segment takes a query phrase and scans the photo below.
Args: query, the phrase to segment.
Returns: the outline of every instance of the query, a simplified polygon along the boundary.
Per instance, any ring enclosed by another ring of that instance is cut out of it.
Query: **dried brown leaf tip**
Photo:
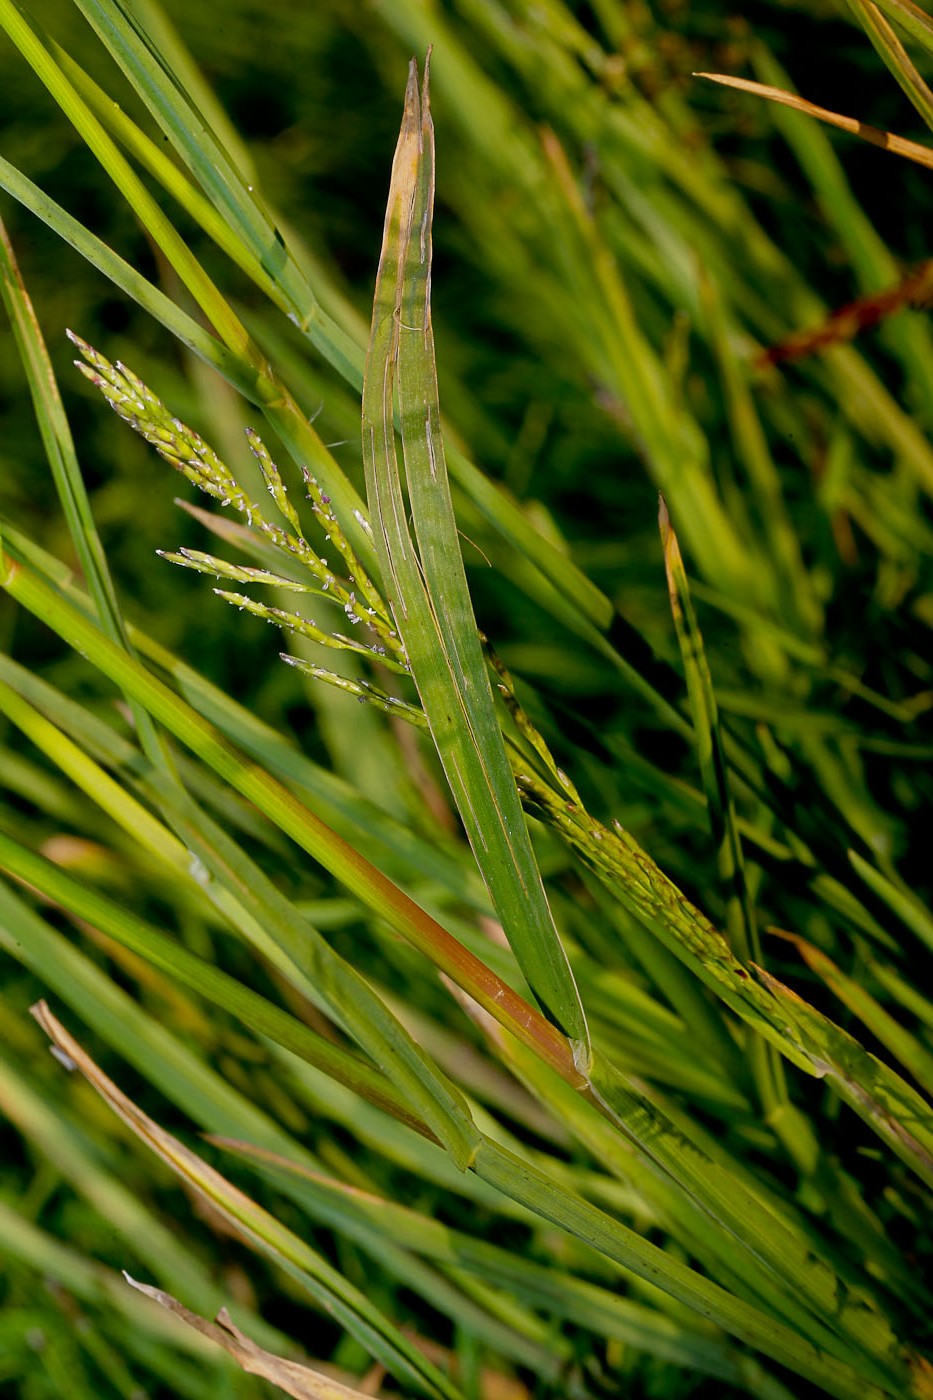
[[[163,1308],[186,1325],[223,1348],[246,1372],[265,1379],[296,1400],[356,1400],[367,1393],[348,1386],[322,1372],[290,1359],[276,1355],[260,1347],[236,1327],[226,1309],[221,1309],[214,1322],[210,1322],[187,1308],[167,1292],[135,1280],[124,1270],[124,1276],[128,1284]]]

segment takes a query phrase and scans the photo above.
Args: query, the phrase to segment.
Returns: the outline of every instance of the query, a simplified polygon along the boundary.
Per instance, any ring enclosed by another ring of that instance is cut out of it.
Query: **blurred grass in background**
[[[926,128],[846,9],[759,5],[738,15],[712,6],[535,3],[231,4],[164,8],[246,149],[230,151],[326,312],[363,354],[408,60],[434,43],[432,90],[438,152],[432,299],[439,383],[464,560],[478,623],[516,682],[519,752],[536,725],[579,794],[548,769],[521,773],[537,859],[591,1026],[602,1119],[517,1044],[475,1025],[421,955],[390,932],[391,916],[291,846],[276,815],[174,750],[184,787],[270,877],[251,907],[240,857],[173,799],[145,733],[101,673],[8,599],[0,610],[6,699],[0,834],[114,901],[113,925],[4,844],[2,865],[46,893],[3,892],[0,1220],[0,1383],[18,1395],[259,1395],[264,1388],[137,1300],[116,1271],[152,1280],[210,1317],[225,1303],[260,1345],[318,1359],[401,1393],[672,1396],[929,1395],[930,1117],[914,1088],[931,1091],[930,882],[933,363],[927,312],[904,308],[855,340],[777,367],[759,367],[760,350],[820,324],[833,308],[885,290],[928,255],[929,173],[753,98],[694,80],[695,70],[751,75],[921,143]],[[73,367],[65,327],[132,370],[266,501],[242,428],[259,427],[299,499],[282,433],[31,213],[4,197],[2,214],[52,359],[122,613],[165,651],[133,638],[159,672],[517,991],[528,990],[496,927],[435,754],[402,724],[276,659],[282,642],[263,620],[223,606],[205,579],[168,566],[155,551],[220,547],[173,495],[206,504],[109,413]],[[346,1039],[313,999],[315,972],[231,937],[238,898],[255,919],[305,917],[376,989],[431,1061],[468,1095],[479,1131],[544,1172],[554,1191],[599,1206],[671,1259],[661,1290],[622,1271],[610,1248],[477,1171],[463,1176],[437,1148],[385,1113],[274,1043],[281,1027],[199,999],[179,971],[120,949],[132,915],[272,1002],[325,1043]],[[140,224],[20,54],[3,39],[0,154],[190,314],[202,319],[165,251]],[[133,1141],[78,1077],[64,1075],[26,1009],[45,996],[124,1091],[319,1251],[318,1311],[308,1312],[307,1277],[256,1257]],[[165,209],[361,496],[360,394],[195,222],[161,193]],[[74,571],[80,563],[57,500],[12,336],[0,361],[2,519]],[[81,791],[59,741],[22,737],[24,697],[181,838],[174,873],[140,841],[139,816],[100,811],[98,774]],[[31,18],[166,151],[171,147],[74,5],[44,0]],[[775,1324],[772,1342],[677,1293],[684,1263]],[[251,1142],[323,1174],[311,1182],[203,1146],[195,1128]],[[228,907],[208,908],[198,840],[229,858]],[[657,862],[674,887],[637,873],[613,820]],[[298,658],[361,677],[353,659],[289,641]],[[676,890],[729,935],[733,957],[698,928]],[[686,560],[657,531],[661,489]],[[810,1004],[805,1011],[749,969],[760,964]],[[735,1245],[749,1199],[769,1220]],[[622,1133],[616,1073],[639,1105]],[[466,461],[508,494],[484,495]],[[833,1038],[819,1012],[862,1043]],[[670,1125],[691,1137],[684,1165]],[[263,272],[284,287],[274,248]],[[218,690],[168,664],[168,651]]]

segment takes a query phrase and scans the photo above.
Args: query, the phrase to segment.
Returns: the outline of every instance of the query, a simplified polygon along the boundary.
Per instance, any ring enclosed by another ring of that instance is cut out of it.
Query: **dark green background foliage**
[[[931,172],[691,75],[702,70],[786,81],[765,69],[774,60],[810,100],[922,142],[926,129],[843,4],[574,3],[230,0],[164,7],[244,141],[284,236],[312,259],[314,291],[338,322],[365,345],[407,65],[433,41],[437,174],[432,311],[446,436],[520,504],[526,518],[596,584],[613,606],[588,638],[530,585],[524,559],[459,488],[454,495],[476,620],[515,677],[519,696],[596,822],[619,821],[719,928],[735,916],[707,816],[656,518],[662,488],[682,546],[730,760],[746,868],[767,968],[886,1063],[930,1089],[931,884],[933,539],[933,343],[924,309],[903,310],[853,343],[776,369],[753,369],[756,350],[818,324],[830,309],[886,287],[930,254]],[[413,835],[437,869],[400,857],[389,873],[480,954],[483,900],[435,753],[394,732],[378,713],[278,662],[279,633],[212,596],[209,580],[161,561],[155,551],[218,546],[172,498],[206,503],[112,415],[73,367],[66,327],[135,372],[260,494],[242,427],[259,427],[298,500],[298,476],[260,415],[36,218],[4,194],[0,208],[50,352],[124,614]],[[804,1217],[847,1287],[867,1277],[904,1346],[929,1347],[929,1197],[908,1167],[820,1080],[787,1066],[790,1098],[811,1124],[818,1157],[808,1170],[757,1105],[744,1022],[697,982],[692,991],[724,1026],[738,1077],[705,1060],[681,1018],[685,1003],[625,931],[634,927],[551,817],[531,829],[558,927],[570,946],[597,1043]],[[267,1043],[57,910],[38,904],[110,977],[310,1150],[324,1170],[530,1259],[621,1289],[615,1266],[476,1184],[462,1190],[452,1168],[319,1084],[299,1095]],[[679,1259],[710,1268],[655,1204],[641,1217],[592,1144],[510,1081],[425,960],[204,769],[192,789],[338,950],[412,1017],[431,1054],[530,1148],[608,1183],[598,1201]],[[457,1354],[463,1394],[494,1398],[492,1371],[519,1396],[772,1397],[829,1393],[781,1367],[711,1375],[557,1316],[523,1356],[497,1344],[414,1274],[411,1281],[265,1178],[217,1153],[211,1157],[393,1319]],[[210,1301],[171,1289],[203,1311],[232,1299],[317,1357],[362,1375],[365,1348],[307,1304],[296,1283],[236,1242],[122,1131],[85,1085],[65,1080],[25,1011],[49,987],[0,950],[0,1039],[4,1061],[55,1110],[63,1133],[158,1216],[217,1289]],[[37,1400],[64,1394],[260,1396],[263,1384],[152,1336],[24,1245],[5,1250],[0,1219],[0,1391]],[[209,919],[9,725],[3,733],[1,832],[49,855],[253,989],[321,1025],[295,988]],[[6,35],[0,38],[0,154],[187,310],[200,316],[179,278]],[[192,220],[164,197],[169,214],[363,495],[359,397]],[[0,1138],[0,1201],[83,1257],[148,1278],[148,1263],[13,1110]],[[11,334],[0,352],[0,512],[52,554],[77,568]],[[130,739],[134,731],[109,682],[8,598],[0,606],[1,648]],[[163,137],[73,4],[34,0],[30,15],[158,142]],[[83,1025],[75,1030],[129,1095],[190,1143],[199,1115],[164,1096]],[[770,928],[796,933],[895,1018],[904,1039],[836,989]],[[637,332],[625,339],[599,275],[626,288]],[[496,1297],[485,1282],[461,1295],[492,1316]],[[885,877],[873,887],[858,876],[850,851]],[[692,1313],[641,1293],[680,1324]],[[359,846],[378,866],[381,848],[362,833]]]

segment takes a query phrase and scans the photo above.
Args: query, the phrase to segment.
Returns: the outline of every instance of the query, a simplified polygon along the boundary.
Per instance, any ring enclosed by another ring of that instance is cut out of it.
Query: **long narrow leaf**
[[[362,503],[343,472],[292,399],[286,387],[279,383],[266,357],[156,201],[30,25],[10,0],[0,0],[0,23],[20,49],[121,191],[226,345],[244,362],[253,381],[252,396],[258,396],[265,412],[299,462],[320,475],[325,483],[360,558],[369,566],[372,561],[372,544],[361,520]]]
[[[430,312],[431,227],[434,177],[433,139],[428,96],[428,67],[419,101],[416,67],[411,64],[401,131],[395,156],[374,305],[373,328],[364,387],[363,436],[367,483],[380,557],[396,619],[435,744],[477,860],[510,943],[541,1006],[574,1045],[575,1060],[583,1067],[589,1054],[586,1024],[578,993],[551,916],[502,741],[469,598],[449,492],[440,429]],[[418,547],[408,531],[406,504],[395,451],[393,398],[397,375],[407,481]]]
[[[933,131],[933,93],[908,55],[895,30],[873,0],[847,0],[849,8],[901,88],[929,128]]]
[[[823,108],[795,94],[747,79],[721,74],[698,72],[694,76],[780,103],[804,114],[813,117],[883,149],[888,150],[929,168],[933,168],[933,150],[872,126],[859,120]]]
[[[148,34],[142,19],[119,0],[74,0],[137,91],[185,163],[191,169],[218,214],[266,275],[272,276],[310,340],[352,385],[360,388],[362,356],[358,346],[324,310],[257,195],[198,110]]]
[[[807,964],[904,1067],[914,1078],[929,1098],[933,1101],[933,1056],[920,1039],[899,1023],[858,981],[847,975],[823,952],[807,940],[790,934],[781,934],[791,940]]]
[[[218,1213],[238,1236],[277,1264],[367,1347],[390,1371],[422,1393],[451,1400],[461,1400],[460,1392],[379,1313],[367,1298],[310,1247],[145,1114],[90,1059],[43,1002],[33,1008],[37,1021],[66,1057],[81,1072],[128,1127],[180,1177],[191,1191]]]
[[[494,1285],[509,1288],[534,1306],[542,1307],[560,1317],[652,1354],[744,1386],[754,1395],[763,1381],[765,1390],[778,1383],[749,1371],[748,1359],[730,1350],[716,1334],[693,1330],[634,1300],[566,1273],[516,1255],[493,1242],[455,1230],[385,1198],[352,1189],[339,1182],[265,1150],[224,1139],[212,1139],[268,1172],[274,1182],[284,1173],[298,1175],[310,1189],[316,1216],[337,1228],[350,1230],[362,1239],[391,1221],[392,1235],[409,1248],[438,1262],[479,1274]]]
[[[933,53],[933,20],[927,12],[910,0],[876,0],[877,8],[891,20],[900,25],[913,39],[924,47],[928,52]]]
[[[330,1042],[228,974],[206,962],[125,909],[80,882],[39,855],[0,833],[0,868],[31,885],[51,901],[57,902],[157,967],[172,974],[174,978],[238,1018],[255,1033],[263,1035],[352,1088],[356,1092],[419,1131],[426,1130],[406,1099],[395,1092],[387,1080],[359,1057]]]
[[[738,1299],[654,1247],[598,1209],[554,1185],[545,1174],[529,1167],[506,1150],[485,1141],[472,1168],[485,1180],[524,1203],[544,1217],[686,1303],[697,1312],[799,1374],[808,1377],[842,1400],[882,1400],[886,1395],[885,1382],[876,1383],[810,1343],[797,1332]],[[902,1358],[892,1354],[891,1384],[896,1386],[905,1378]]]
[[[71,433],[58,390],[55,375],[32,303],[21,277],[5,226],[0,220],[0,288],[9,313],[59,500],[103,630],[116,644],[129,649],[126,630],[98,531],[95,525]],[[167,751],[147,712],[130,702],[142,744],[150,760],[170,778],[174,773]]]

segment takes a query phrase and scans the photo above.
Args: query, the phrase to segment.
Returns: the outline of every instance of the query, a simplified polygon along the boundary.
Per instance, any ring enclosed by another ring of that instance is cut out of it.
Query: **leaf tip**
[[[421,87],[422,116],[424,121],[428,119],[430,111],[430,98],[429,94],[431,61],[433,52],[433,44],[429,44],[426,50],[423,76]]]

